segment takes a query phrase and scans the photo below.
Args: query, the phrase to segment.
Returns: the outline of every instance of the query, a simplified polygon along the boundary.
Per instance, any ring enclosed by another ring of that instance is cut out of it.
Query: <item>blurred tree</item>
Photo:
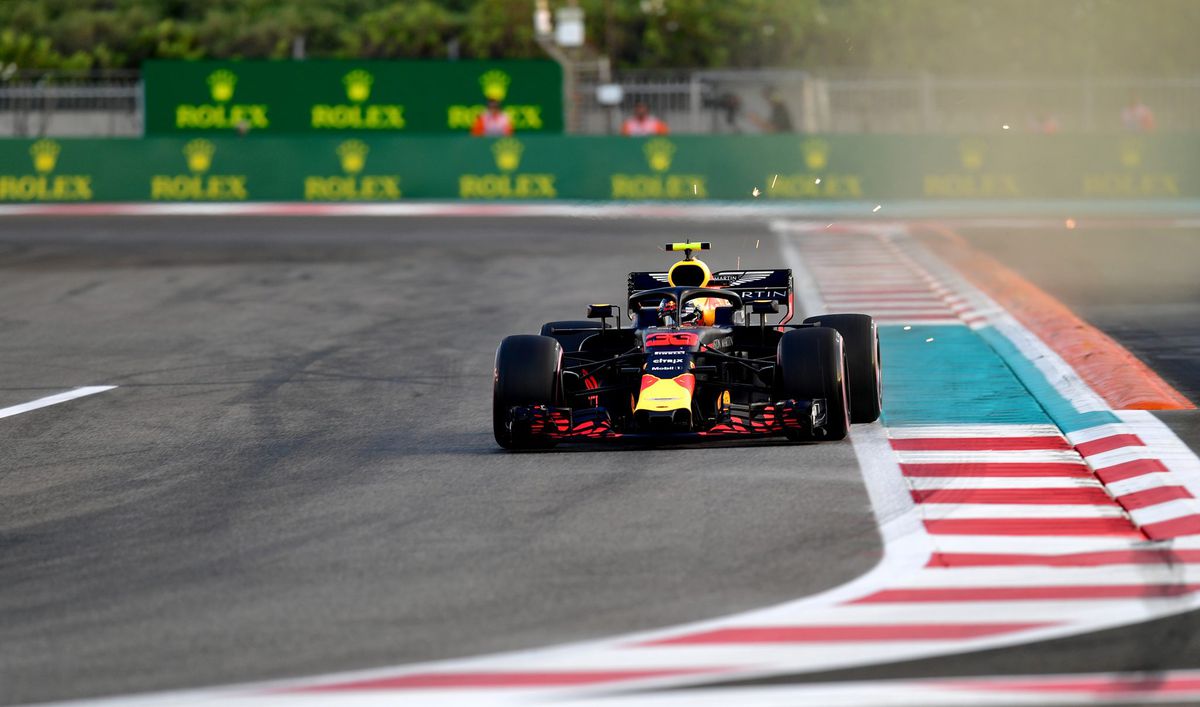
[[[578,0],[587,13],[589,42],[621,67],[789,66],[984,75],[1193,75],[1200,66],[1200,43],[1193,39],[1200,22],[1200,0],[708,0]],[[286,58],[301,37],[308,56],[445,57],[449,42],[460,42],[463,56],[485,58],[541,56],[532,33],[533,0],[0,0],[1,60],[24,67],[135,66],[148,57],[189,58],[209,57]]]
[[[30,34],[17,32],[11,29],[0,30],[0,71],[12,66],[17,68],[30,66],[69,69],[85,69],[91,66],[92,58],[83,54],[65,56],[54,49],[48,37],[36,37]]]
[[[432,0],[417,0],[411,3],[393,5],[364,13],[359,21],[342,30],[339,36],[341,45],[334,51],[338,56],[371,58],[404,56],[417,57],[444,57],[446,53],[446,41],[462,33],[464,22],[460,16]]]
[[[533,26],[533,0],[481,0],[473,3],[466,15],[466,24],[464,38],[465,46],[470,56],[481,58],[527,58],[544,56],[535,41]]]

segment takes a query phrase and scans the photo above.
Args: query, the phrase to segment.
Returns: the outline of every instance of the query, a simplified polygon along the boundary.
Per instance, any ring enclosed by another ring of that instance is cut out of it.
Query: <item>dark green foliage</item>
[[[975,75],[1052,75],[1193,74],[1200,66],[1200,44],[1191,37],[1200,23],[1200,1],[1188,0],[578,0],[587,13],[589,43],[620,66],[637,68],[750,66],[837,67]],[[298,37],[311,57],[445,57],[453,44],[459,56],[481,58],[541,57],[532,33],[533,0],[1,0],[0,9],[0,65],[16,64],[20,68],[97,68],[136,67],[145,58],[288,58]]]

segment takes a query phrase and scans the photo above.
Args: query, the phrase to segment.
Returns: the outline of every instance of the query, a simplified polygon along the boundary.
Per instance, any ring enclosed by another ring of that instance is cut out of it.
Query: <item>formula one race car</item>
[[[691,252],[709,248],[709,243],[669,243],[665,249],[685,253],[667,272],[632,272],[629,276],[626,314],[633,326],[623,328],[621,308],[608,304],[590,304],[586,321],[557,321],[544,324],[540,335],[516,335],[505,338],[497,349],[494,373],[493,419],[495,440],[506,449],[547,448],[560,441],[661,439],[687,441],[757,436],[783,436],[796,442],[845,439],[851,422],[874,422],[881,413],[881,373],[878,335],[872,318],[862,314],[835,314],[812,317],[791,325],[793,293],[790,269],[711,271]]]

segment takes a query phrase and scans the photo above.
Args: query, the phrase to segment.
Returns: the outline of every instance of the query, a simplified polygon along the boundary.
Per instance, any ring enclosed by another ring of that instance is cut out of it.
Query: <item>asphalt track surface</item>
[[[660,244],[685,235],[715,241],[714,266],[773,264],[778,252],[764,224],[685,224],[686,234],[653,220],[114,218],[7,219],[0,223],[0,408],[82,385],[117,384],[116,390],[0,421],[0,702],[10,703],[228,683],[532,647],[700,619],[808,595],[866,572],[880,554],[874,523],[849,444],[622,451],[569,450],[512,456],[495,451],[487,421],[492,351],[503,334],[536,330],[548,318],[577,318],[587,301],[619,300],[629,268],[670,263]],[[1176,230],[1125,231],[1081,228],[1074,232],[966,229],[963,235],[1060,299],[1129,348],[1194,401],[1199,390],[1200,234]],[[773,683],[906,677],[1193,668],[1200,664],[1200,615],[1193,613],[1136,626],[1020,647],[866,668],[772,678]],[[1196,449],[1196,413],[1161,414]]]
[[[628,269],[670,263],[660,244],[686,235],[716,242],[713,266],[775,264],[779,254],[764,224],[687,225],[687,233],[647,221],[87,217],[6,219],[0,225],[0,408],[83,385],[119,385],[112,391],[0,420],[0,703],[15,703],[180,688],[335,671],[539,646],[702,619],[800,597],[843,583],[874,566],[881,548],[850,443],[613,451],[582,448],[535,454],[502,454],[490,436],[491,356],[504,334],[535,331],[544,320],[579,318],[587,301],[620,301]]]

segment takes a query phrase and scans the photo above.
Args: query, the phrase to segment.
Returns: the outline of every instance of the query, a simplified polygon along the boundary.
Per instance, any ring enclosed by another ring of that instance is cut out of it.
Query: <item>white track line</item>
[[[87,386],[60,393],[17,405],[0,409],[0,418],[8,417],[57,404],[103,392],[116,388],[118,386]]]

